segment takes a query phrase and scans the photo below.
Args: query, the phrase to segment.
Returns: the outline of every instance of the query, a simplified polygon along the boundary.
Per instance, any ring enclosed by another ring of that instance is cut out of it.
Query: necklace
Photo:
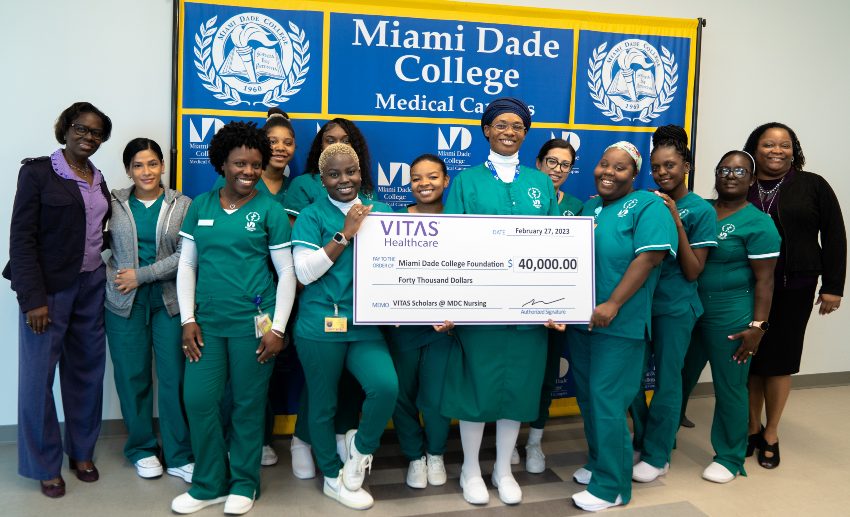
[[[759,199],[762,211],[769,214],[773,204],[777,197],[779,189],[784,181],[785,177],[784,175],[773,188],[769,190],[764,189],[759,181],[757,179],[757,186],[759,194]],[[765,200],[769,200],[766,210],[765,207]]]
[[[251,193],[247,195],[242,197],[234,202],[226,200],[222,192],[221,198],[223,202],[227,203],[229,210],[234,210],[240,206],[244,204],[249,200],[256,194],[257,190],[255,188]]]
[[[84,179],[90,174],[90,171],[87,166],[85,169],[83,168],[78,167],[68,161],[68,165],[74,170],[82,175]]]

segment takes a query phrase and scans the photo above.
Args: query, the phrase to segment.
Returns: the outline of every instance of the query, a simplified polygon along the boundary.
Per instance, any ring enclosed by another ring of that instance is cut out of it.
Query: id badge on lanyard
[[[261,311],[262,296],[256,295],[254,301],[258,314],[254,316],[255,338],[261,338],[272,329],[272,320],[269,314]]]
[[[339,317],[338,304],[334,304],[334,315],[325,317],[324,331],[327,333],[342,333],[347,332],[347,317]]]

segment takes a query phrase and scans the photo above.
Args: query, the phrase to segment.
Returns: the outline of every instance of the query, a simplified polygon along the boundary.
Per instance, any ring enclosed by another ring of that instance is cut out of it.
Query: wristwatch
[[[750,328],[757,328],[765,332],[769,329],[769,322],[765,321],[751,321],[748,326]]]
[[[340,245],[344,247],[348,245],[350,241],[346,238],[344,234],[340,232],[336,232],[333,237],[333,241]]]

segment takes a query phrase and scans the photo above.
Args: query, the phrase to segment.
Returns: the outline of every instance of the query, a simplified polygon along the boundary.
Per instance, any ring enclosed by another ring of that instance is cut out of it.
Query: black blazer
[[[76,181],[62,178],[55,173],[49,157],[24,160],[18,176],[17,190],[12,211],[10,234],[10,259],[3,272],[4,277],[11,280],[11,287],[16,293],[21,310],[25,312],[35,308],[47,305],[47,295],[69,288],[79,274],[82,264],[86,235],[86,220],[84,202]],[[104,178],[100,185],[108,209],[101,226],[105,225],[111,214],[110,195]]]

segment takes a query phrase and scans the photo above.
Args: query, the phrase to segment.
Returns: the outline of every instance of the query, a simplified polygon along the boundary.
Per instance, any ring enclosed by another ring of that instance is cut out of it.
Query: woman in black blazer
[[[103,314],[105,290],[105,268],[101,256],[104,226],[110,215],[109,192],[102,174],[88,159],[111,134],[110,118],[88,102],[76,102],[61,113],[54,127],[57,142],[66,146],[45,157],[24,160],[19,175],[10,228],[10,260],[2,274],[11,281],[21,309],[19,320],[18,442],[20,475],[41,481],[41,491],[48,497],[61,497],[66,491],[60,471],[63,461],[63,448],[52,389],[55,368],[58,362],[65,420],[64,452],[69,456],[69,465],[81,481],[94,482],[100,476],[92,460],[101,422],[105,347]]]

